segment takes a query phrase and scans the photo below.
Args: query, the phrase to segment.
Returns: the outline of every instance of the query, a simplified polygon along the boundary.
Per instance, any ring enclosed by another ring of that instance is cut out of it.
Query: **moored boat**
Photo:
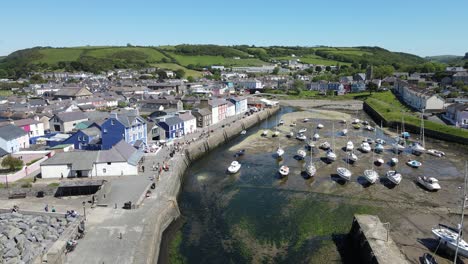
[[[317,133],[316,132],[313,136],[313,138],[316,142],[320,137],[321,136]]]
[[[360,145],[360,150],[365,153],[367,153],[371,151],[371,146],[368,144],[370,143],[364,142]]]
[[[348,129],[343,129],[342,131],[342,135],[345,136],[347,135],[348,131]]]
[[[306,128],[302,128],[297,132],[300,133],[304,133],[308,130]]]
[[[377,180],[379,177],[378,173],[374,170],[373,169],[369,169],[364,171],[364,177],[369,183],[374,184]]]
[[[393,183],[397,185],[401,182],[402,178],[402,175],[398,172],[394,170],[391,170],[386,173],[386,175],[387,179]]]
[[[339,177],[347,181],[349,181],[350,180],[352,175],[351,171],[346,168],[342,167],[338,167],[337,169],[337,173]]]
[[[436,178],[432,177],[421,176],[417,178],[417,182],[427,189],[431,191],[437,191],[441,189],[441,187],[438,180]]]
[[[237,173],[240,169],[241,168],[241,164],[237,161],[233,161],[228,168],[228,172],[232,174],[233,174]]]
[[[307,139],[307,138],[304,134],[300,133],[299,132],[296,136],[296,139],[303,141]]]
[[[410,160],[405,163],[411,167],[415,168],[419,168],[422,164],[421,162],[414,160]]]
[[[320,149],[327,150],[331,147],[330,143],[326,142],[324,142],[320,144],[319,147]]]
[[[304,159],[306,157],[306,153],[303,149],[299,149],[296,154],[296,156],[300,159]]]
[[[276,137],[279,136],[280,132],[279,131],[275,131],[272,136],[272,137]]]
[[[282,166],[281,166],[279,170],[279,174],[282,176],[287,176],[289,173],[289,169],[290,171],[289,167],[288,167],[284,165]]]
[[[465,257],[468,257],[468,243],[460,237],[459,236],[459,230],[444,225],[438,224],[440,225],[432,229],[432,233],[436,239],[441,241],[445,247],[446,246],[449,249],[453,251],[457,251],[457,243],[458,245],[458,254]]]
[[[358,159],[357,155],[352,152],[350,152],[346,155],[348,155],[348,160],[354,163],[354,161],[355,163]]]
[[[441,151],[434,149],[429,149],[425,152],[427,153],[434,156],[439,157],[445,156],[445,153]]]
[[[243,135],[244,135],[248,132],[246,130],[242,130],[240,134]]]
[[[352,141],[348,141],[346,145],[346,151],[352,151],[354,149],[354,145]]]
[[[317,126],[318,129],[321,129],[325,126],[323,124],[319,123]]]
[[[279,158],[283,156],[284,152],[284,150],[280,147],[278,147],[276,153],[277,157]]]
[[[378,153],[382,153],[384,149],[383,145],[381,144],[376,144],[376,145],[374,149],[375,152]]]
[[[336,160],[337,158],[336,154],[334,153],[332,149],[330,149],[327,151],[327,155],[326,156],[328,161],[332,162]]]
[[[267,136],[268,134],[268,130],[263,130],[261,135],[263,136]]]

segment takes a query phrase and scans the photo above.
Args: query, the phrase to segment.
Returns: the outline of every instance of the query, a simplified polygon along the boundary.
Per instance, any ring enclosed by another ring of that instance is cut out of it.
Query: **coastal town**
[[[437,72],[404,72],[376,73],[372,65],[351,76],[342,76],[339,67],[301,63],[299,58],[257,67],[228,67],[212,65],[203,69],[203,75],[198,78],[184,78],[185,73],[155,68],[121,69],[98,73],[82,72],[32,72],[25,78],[0,80],[9,93],[0,99],[0,151],[3,169],[0,177],[2,206],[0,243],[1,263],[105,263],[113,261],[124,263],[151,263],[158,260],[159,245],[165,228],[180,215],[177,199],[185,167],[223,142],[246,134],[258,150],[271,144],[271,135],[279,138],[276,150],[263,150],[275,153],[281,161],[292,138],[295,142],[305,141],[311,152],[306,149],[292,153],[299,160],[309,161],[305,167],[306,178],[316,178],[315,185],[321,184],[319,177],[326,175],[336,181],[353,181],[350,174],[356,174],[348,163],[385,165],[388,159],[392,167],[405,161],[391,153],[405,152],[406,142],[387,143],[384,157],[384,133],[387,141],[393,140],[391,135],[412,133],[421,150],[408,145],[409,155],[416,157],[407,163],[411,167],[422,166],[414,152],[426,152],[424,136],[455,142],[466,148],[468,125],[468,73],[465,68],[448,66]],[[282,161],[283,166],[270,177],[285,180],[281,176],[302,178],[302,173]],[[329,171],[333,163],[340,163],[333,151],[336,145],[346,146],[346,167],[338,167],[337,172]],[[435,184],[437,173],[421,181],[420,190],[450,188],[448,183]],[[397,111],[406,111],[393,120],[380,107],[388,102],[379,98],[384,96],[397,105]],[[408,175],[402,175],[405,170],[393,169],[386,177],[398,186]],[[466,157],[466,149],[459,154],[433,149],[425,155]],[[364,172],[364,178],[372,185],[379,179],[378,171],[369,169]],[[246,170],[240,160],[232,163],[228,170],[232,175]],[[403,257],[398,248],[392,248],[393,258],[404,260],[414,256],[405,252]],[[247,147],[235,149],[236,157],[244,156]],[[49,231],[34,232],[35,226],[43,226]],[[329,150],[317,161],[319,149]],[[338,81],[322,80],[323,75],[331,76]],[[363,154],[355,155],[353,141]],[[275,114],[283,108],[293,113]],[[372,133],[379,129],[380,141]],[[86,237],[74,238],[85,232]],[[371,148],[372,141],[380,142]],[[306,109],[317,109],[315,114]],[[289,137],[289,143],[280,143]],[[256,150],[247,150],[247,156]],[[408,123],[405,131],[405,114]]]

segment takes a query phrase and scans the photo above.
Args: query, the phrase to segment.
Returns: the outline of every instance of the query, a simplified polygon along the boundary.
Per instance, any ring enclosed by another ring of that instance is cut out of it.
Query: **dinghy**
[[[263,136],[267,136],[268,134],[268,130],[263,130],[263,131],[261,135]]]
[[[419,168],[422,164],[421,162],[414,160],[409,160],[408,162],[407,160],[407,165],[409,165],[411,167],[415,168]]]
[[[342,135],[345,136],[347,135],[348,131],[348,129],[343,129],[342,131]]]
[[[313,138],[316,142],[320,137],[321,136],[317,133],[316,132],[313,136]]]
[[[318,129],[321,129],[325,126],[323,124],[319,123],[317,126]]]
[[[241,164],[237,161],[233,161],[228,168],[228,172],[232,174],[233,174],[237,173],[240,169],[241,168]]]
[[[417,178],[418,183],[422,185],[422,186],[431,191],[437,191],[441,189],[441,188],[437,179],[433,177],[429,177],[421,176]]]
[[[272,137],[276,137],[279,136],[280,132],[279,131],[275,131],[272,136]]]
[[[445,155],[445,153],[441,151],[434,149],[428,149],[426,152],[431,155],[438,157],[446,156]]]
[[[297,132],[300,133],[304,133],[308,130],[306,128],[302,128]]]
[[[280,147],[278,147],[276,153],[277,157],[279,158],[283,156],[284,152],[284,150]]]
[[[300,159],[304,159],[306,157],[306,153],[303,149],[299,149],[297,152],[296,156]]]
[[[284,177],[285,175],[286,177],[289,173],[289,167],[288,167],[284,165],[282,166],[281,166],[279,170],[279,174]]]
[[[303,134],[300,133],[296,135],[296,139],[303,141],[307,139],[307,137]]]
[[[246,130],[242,130],[244,131],[240,131],[242,132],[239,134],[244,135],[248,132]]]

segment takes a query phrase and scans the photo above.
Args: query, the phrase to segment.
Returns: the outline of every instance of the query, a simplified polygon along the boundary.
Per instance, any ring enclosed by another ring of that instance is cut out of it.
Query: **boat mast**
[[[421,114],[421,129],[422,145],[424,149],[425,147],[425,142],[424,127],[424,109]]]
[[[464,211],[466,203],[467,195],[466,196],[467,177],[468,174],[467,173],[468,168],[467,167],[468,162],[466,160],[465,163],[465,172],[464,187],[464,191],[462,205],[461,217],[461,221],[458,232],[457,243],[454,260],[453,263],[456,264],[457,257],[458,253],[459,246],[461,234],[463,229],[464,219]]]
[[[334,123],[332,123],[332,151],[335,152],[335,138],[334,127]]]

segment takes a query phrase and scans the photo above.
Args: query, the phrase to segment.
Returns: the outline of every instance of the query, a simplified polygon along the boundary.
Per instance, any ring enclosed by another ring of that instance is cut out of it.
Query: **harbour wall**
[[[215,130],[205,139],[196,141],[187,146],[182,155],[176,155],[169,174],[160,177],[171,177],[171,180],[165,192],[168,196],[164,197],[157,197],[157,199],[162,199],[166,201],[165,207],[158,211],[156,216],[152,220],[149,226],[154,227],[153,232],[146,233],[138,246],[136,257],[134,263],[139,263],[156,264],[158,260],[163,232],[170,224],[180,216],[180,212],[177,202],[177,197],[180,192],[184,174],[189,165],[212,150],[229,141],[240,134],[242,130],[248,129],[278,112],[280,108],[275,107],[266,109],[249,116],[226,125],[223,128]]]
[[[365,102],[364,102],[363,106],[363,110],[379,125],[382,121],[383,126],[388,127],[394,128],[396,129],[397,127],[402,128],[402,122],[389,121],[384,118],[381,114],[370,106]],[[460,143],[458,144],[468,145],[468,139],[458,136],[445,133],[438,131],[425,128],[424,132],[425,136],[437,139],[446,141]],[[415,134],[420,134],[420,127],[415,125],[409,124],[405,124],[405,131]]]

